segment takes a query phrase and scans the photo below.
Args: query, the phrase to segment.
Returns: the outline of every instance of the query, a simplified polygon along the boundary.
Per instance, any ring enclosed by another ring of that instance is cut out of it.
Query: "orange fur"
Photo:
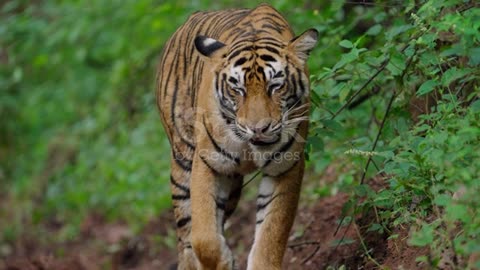
[[[289,232],[293,223],[298,202],[304,167],[303,149],[308,128],[309,96],[308,72],[305,64],[309,52],[315,45],[318,37],[316,30],[309,30],[296,38],[285,19],[272,7],[265,4],[251,10],[245,9],[195,13],[176,32],[165,45],[158,72],[157,83],[157,101],[163,124],[168,135],[172,149],[172,166],[171,189],[178,234],[179,269],[234,269],[234,260],[223,236],[223,223],[233,212],[239,200],[244,176],[256,170],[262,171],[264,177],[261,184],[257,204],[257,224],[254,243],[249,258],[248,269],[280,269]]]

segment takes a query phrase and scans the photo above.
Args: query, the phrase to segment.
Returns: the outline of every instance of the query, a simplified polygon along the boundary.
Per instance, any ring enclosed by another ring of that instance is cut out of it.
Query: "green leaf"
[[[349,84],[347,84],[346,87],[344,87],[340,90],[339,95],[339,101],[343,103],[346,99],[347,97],[350,93],[351,89],[351,85]]]
[[[466,68],[464,69],[458,69],[457,67],[453,67],[444,72],[444,73],[442,77],[442,85],[447,87],[454,81],[463,77],[471,72],[471,70]]]
[[[451,204],[446,206],[446,217],[451,221],[456,221],[458,220],[466,223],[471,221],[471,216],[468,211],[468,207],[466,205],[458,204]]]
[[[316,92],[312,90],[311,93],[311,100],[313,104],[315,107],[319,107],[321,103],[321,99]]]
[[[337,62],[333,68],[333,70],[336,70],[357,59],[358,59],[359,52],[360,51],[354,48],[354,49],[348,53],[342,55],[340,61]]]
[[[330,120],[326,119],[328,120],[321,120],[321,123],[325,126],[323,127],[329,130],[336,131],[341,131],[342,129],[342,125],[336,121],[334,120]]]
[[[401,34],[413,28],[413,25],[409,25],[405,24],[406,25],[402,25],[391,27],[386,36],[387,40],[391,40],[397,37]]]
[[[475,66],[480,64],[480,47],[475,47],[477,48],[472,48],[468,51],[469,63],[470,65]]]
[[[319,136],[317,135],[313,135],[308,137],[308,143],[312,146],[312,150],[315,151],[323,151],[324,145],[323,139]]]
[[[434,90],[434,89],[438,84],[438,82],[433,80],[427,80],[420,86],[416,93],[418,97],[429,93]]]
[[[368,185],[364,184],[363,184],[355,187],[354,190],[355,194],[360,197],[364,197],[367,196],[370,191],[370,187]]]
[[[371,224],[367,230],[367,232],[375,231],[381,233],[383,233],[383,228],[380,224],[376,223],[372,223],[374,224]]]
[[[446,206],[450,204],[452,200],[452,196],[451,196],[444,194],[440,194],[435,197],[434,202],[436,204],[439,206]]]
[[[406,67],[406,56],[401,53],[396,51],[391,54],[389,64],[388,62],[387,68],[391,73],[394,76],[400,75],[405,69]]]
[[[382,26],[379,24],[377,24],[373,26],[367,30],[366,34],[369,35],[374,36],[378,35],[381,31],[382,30]]]
[[[353,43],[351,41],[347,40],[343,40],[338,44],[342,47],[347,48],[353,48]]]
[[[342,89],[346,86],[346,83],[345,82],[341,82],[336,85],[335,86],[331,91],[331,95],[334,96],[338,95]]]
[[[477,113],[480,112],[480,100],[478,100],[474,102],[470,105],[470,108],[472,111]]]
[[[409,240],[409,244],[415,246],[425,246],[430,244],[433,243],[434,237],[434,232],[435,226],[432,224],[424,224],[420,230],[416,232],[414,232],[412,236]]]

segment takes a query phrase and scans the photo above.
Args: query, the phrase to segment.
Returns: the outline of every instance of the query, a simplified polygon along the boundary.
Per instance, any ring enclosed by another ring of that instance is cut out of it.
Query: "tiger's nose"
[[[266,133],[269,129],[271,125],[271,124],[270,120],[269,122],[264,122],[258,123],[255,125],[248,127],[251,130],[257,135]]]

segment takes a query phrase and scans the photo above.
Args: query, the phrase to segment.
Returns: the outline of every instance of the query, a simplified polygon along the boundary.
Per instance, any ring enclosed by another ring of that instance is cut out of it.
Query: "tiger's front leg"
[[[293,224],[297,208],[304,169],[304,159],[303,157],[291,166],[286,168],[286,171],[281,172],[277,175],[265,175],[261,183],[257,200],[257,208],[255,237],[253,245],[248,258],[248,263],[247,270],[258,270],[281,269],[283,257],[291,228]]]
[[[208,158],[196,153],[194,159],[191,180],[191,202],[192,216],[191,243],[194,251],[201,265],[200,269],[211,270],[232,270],[234,262],[232,254],[226,243],[223,233],[223,223],[225,206],[228,200],[228,196],[231,188],[230,179],[217,173],[209,164]]]

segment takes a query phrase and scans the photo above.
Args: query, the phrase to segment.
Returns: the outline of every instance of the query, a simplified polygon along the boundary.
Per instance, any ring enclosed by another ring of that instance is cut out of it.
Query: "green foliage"
[[[430,263],[435,267],[442,261],[442,250],[451,249],[464,267],[469,255],[479,251],[480,221],[477,217],[480,209],[479,188],[480,163],[479,88],[480,76],[477,49],[480,44],[480,9],[473,4],[462,1],[427,1],[420,4],[393,5],[372,7],[358,20],[353,20],[351,31],[337,33],[332,37],[327,34],[326,38],[339,40],[337,46],[343,51],[337,61],[321,71],[312,73],[313,85],[312,101],[316,107],[312,113],[313,123],[310,132],[309,151],[310,165],[320,172],[330,164],[341,164],[339,185],[352,192],[352,198],[344,207],[344,215],[366,213],[374,209],[376,220],[371,223],[368,230],[382,233],[402,224],[411,224],[417,229],[410,240],[411,245],[431,247]],[[376,173],[389,180],[378,190],[374,190],[365,183]],[[361,26],[369,29],[364,32],[353,31]]]
[[[27,204],[12,212],[15,220],[31,220],[37,222],[44,218],[67,222],[79,222],[87,211],[98,211],[110,217],[135,221],[145,221],[170,205],[168,181],[168,144],[162,131],[154,99],[154,80],[156,61],[166,39],[191,11],[186,8],[176,8],[170,3],[143,0],[139,1],[104,1],[86,2],[82,1],[48,2],[37,5],[22,1],[11,1],[2,7],[0,29],[5,58],[0,74],[1,94],[0,112],[2,136],[1,156],[2,187],[9,186],[8,190],[16,204]],[[35,196],[36,202],[28,201]]]

